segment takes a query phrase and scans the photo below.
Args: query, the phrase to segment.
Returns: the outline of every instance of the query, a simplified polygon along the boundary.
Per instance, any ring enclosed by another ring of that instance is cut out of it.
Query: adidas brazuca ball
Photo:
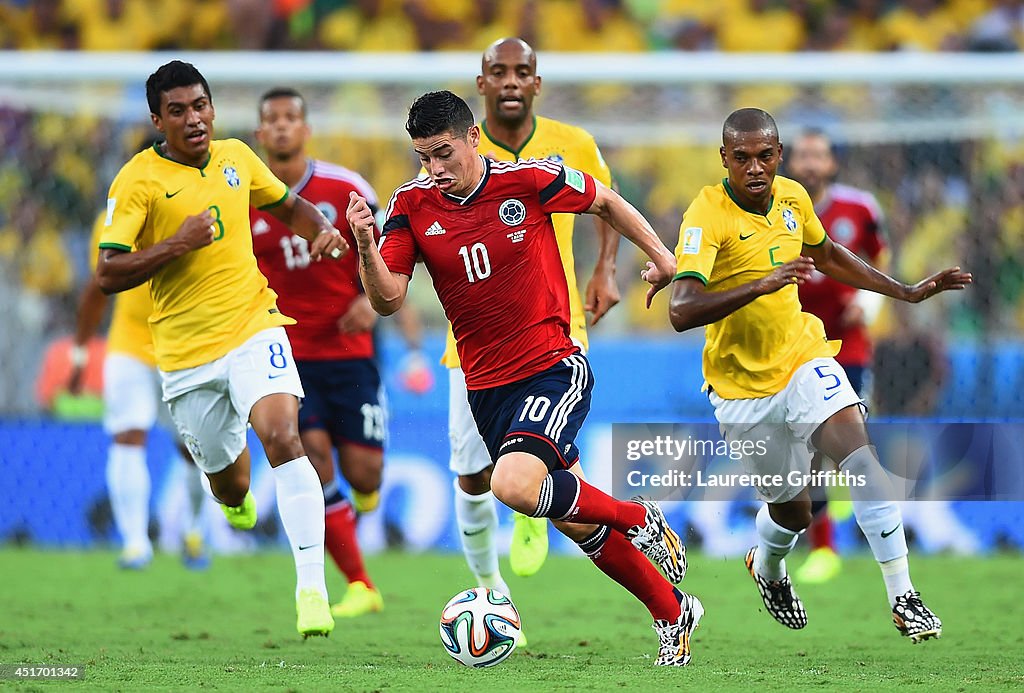
[[[440,636],[445,649],[452,658],[469,667],[487,667],[497,665],[509,657],[516,647],[521,631],[521,623],[519,613],[508,597],[497,591],[479,587],[466,590],[455,595],[443,608],[440,620]]]

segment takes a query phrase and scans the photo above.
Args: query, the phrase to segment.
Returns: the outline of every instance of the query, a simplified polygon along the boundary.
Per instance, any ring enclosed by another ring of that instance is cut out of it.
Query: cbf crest
[[[798,223],[791,208],[787,207],[783,209],[782,214],[783,221],[786,228],[790,233],[795,233],[798,228]]]
[[[522,224],[526,216],[526,209],[524,204],[518,199],[508,199],[501,203],[498,211],[499,217],[503,223],[509,226],[516,226]]]
[[[228,185],[233,189],[239,188],[241,181],[236,168],[230,164],[223,167],[222,171]]]

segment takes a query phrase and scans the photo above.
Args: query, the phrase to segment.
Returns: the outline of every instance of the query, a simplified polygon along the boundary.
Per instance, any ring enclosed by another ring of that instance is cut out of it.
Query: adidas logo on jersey
[[[428,228],[425,232],[424,236],[432,236],[443,235],[446,233],[446,229],[440,225],[438,221],[434,221]]]

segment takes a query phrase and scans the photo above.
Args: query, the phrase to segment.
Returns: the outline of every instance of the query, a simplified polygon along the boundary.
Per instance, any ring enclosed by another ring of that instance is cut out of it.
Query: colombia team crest
[[[509,226],[515,226],[519,225],[525,220],[526,214],[526,209],[524,204],[518,199],[508,199],[501,204],[498,211],[499,217],[503,223]]]

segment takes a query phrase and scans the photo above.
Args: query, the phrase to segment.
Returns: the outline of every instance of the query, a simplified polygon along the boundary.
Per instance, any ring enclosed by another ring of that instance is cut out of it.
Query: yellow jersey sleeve
[[[244,143],[239,142],[243,153],[242,157],[246,166],[251,171],[250,196],[251,205],[263,210],[269,209],[283,203],[290,194],[288,187],[275,176],[264,162]]]
[[[810,246],[818,246],[824,243],[827,236],[826,231],[822,223],[817,216],[814,210],[813,203],[805,189],[801,186],[797,185],[795,194],[798,200],[799,206],[803,214],[803,244]]]
[[[706,196],[703,192],[691,204],[684,215],[680,228],[678,241],[675,250],[677,269],[675,280],[689,277],[698,278],[705,286],[709,283],[719,249],[719,226],[713,223],[714,217],[707,202]]]
[[[114,248],[129,251],[133,249],[140,234],[145,227],[149,213],[151,192],[143,177],[139,175],[139,169],[144,167],[141,155],[137,155],[122,168],[112,183],[109,191],[102,233],[97,248]]]

